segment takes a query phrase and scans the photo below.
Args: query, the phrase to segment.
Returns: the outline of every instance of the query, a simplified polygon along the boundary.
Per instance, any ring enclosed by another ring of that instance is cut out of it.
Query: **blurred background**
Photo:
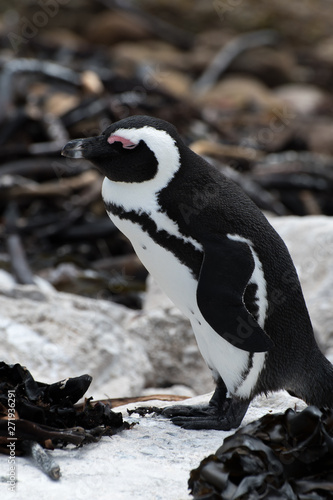
[[[100,193],[102,178],[86,161],[65,159],[60,154],[62,147],[72,138],[96,135],[111,123],[134,114],[147,114],[168,120],[178,128],[188,145],[240,185],[263,211],[277,215],[333,215],[333,10],[331,0],[215,0],[211,1],[167,0],[114,1],[110,0],[2,0],[0,7],[0,271],[8,273],[19,283],[32,283],[41,277],[57,289],[91,297],[109,299],[136,309],[140,308],[147,274],[134,254],[128,241],[119,233],[105,214]]]

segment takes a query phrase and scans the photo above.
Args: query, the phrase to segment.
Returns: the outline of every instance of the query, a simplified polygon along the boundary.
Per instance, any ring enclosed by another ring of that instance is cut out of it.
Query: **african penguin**
[[[171,299],[190,320],[199,348],[216,381],[216,390],[208,405],[199,407],[172,406],[163,412],[176,424],[189,429],[217,429],[228,430],[239,426],[252,399],[259,394],[284,389],[311,404],[321,407],[333,407],[333,367],[320,351],[317,345],[295,268],[285,244],[258,208],[239,187],[186,146],[174,127],[170,123],[147,116],[132,116],[111,125],[100,136],[70,141],[64,148],[62,154],[72,158],[87,158],[105,175],[102,194],[107,213],[116,226],[128,237],[141,261]]]

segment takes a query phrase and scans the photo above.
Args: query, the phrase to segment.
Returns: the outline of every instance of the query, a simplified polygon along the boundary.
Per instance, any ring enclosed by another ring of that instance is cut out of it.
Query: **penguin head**
[[[70,141],[62,150],[62,155],[73,158],[84,158],[92,162],[103,175],[112,182],[121,183],[150,183],[162,186],[168,183],[180,167],[180,159],[179,148],[180,138],[175,128],[169,123],[163,120],[141,115],[127,118],[112,124],[99,136]]]

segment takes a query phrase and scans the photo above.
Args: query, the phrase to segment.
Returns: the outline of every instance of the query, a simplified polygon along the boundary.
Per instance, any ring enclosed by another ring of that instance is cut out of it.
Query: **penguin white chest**
[[[203,317],[198,307],[196,298],[197,282],[188,267],[179,261],[173,253],[154,241],[147,232],[143,231],[140,225],[127,219],[120,218],[112,214],[108,214],[119,230],[128,237],[141,261],[163,290],[190,321],[201,353],[207,364],[212,371],[214,378],[221,377],[230,393],[236,393],[241,397],[248,397],[258,377],[258,370],[262,369],[263,354],[254,354],[253,367],[245,382],[241,376],[248,367],[249,359],[249,353],[232,345],[215,332]]]
[[[159,285],[180,310],[187,316],[190,316],[194,301],[196,305],[196,281],[192,276],[190,270],[179,261],[173,254],[162,246],[158,244],[150,237],[148,233],[142,230],[141,226],[137,224],[110,214],[110,217],[121,232],[126,235],[131,242],[136,253],[143,264]]]

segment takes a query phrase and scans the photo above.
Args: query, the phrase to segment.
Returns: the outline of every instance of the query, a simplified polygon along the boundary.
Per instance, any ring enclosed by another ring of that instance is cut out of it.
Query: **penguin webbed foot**
[[[222,418],[212,406],[186,406],[176,405],[163,410],[162,415],[170,419],[172,423],[185,429],[191,429],[195,430],[206,429],[214,429],[227,430],[231,428],[229,423]]]
[[[204,429],[225,430],[225,431],[239,427],[240,424],[248,408],[250,401],[236,398],[226,398],[225,394],[221,393],[220,387],[218,387],[208,405],[176,405],[166,408],[162,411],[162,415],[170,419],[172,423],[185,429],[199,430]]]
[[[174,405],[163,409],[161,414],[165,417],[172,419],[180,417],[184,417],[186,418],[193,417],[195,418],[204,417],[208,415],[211,408],[209,405]]]

